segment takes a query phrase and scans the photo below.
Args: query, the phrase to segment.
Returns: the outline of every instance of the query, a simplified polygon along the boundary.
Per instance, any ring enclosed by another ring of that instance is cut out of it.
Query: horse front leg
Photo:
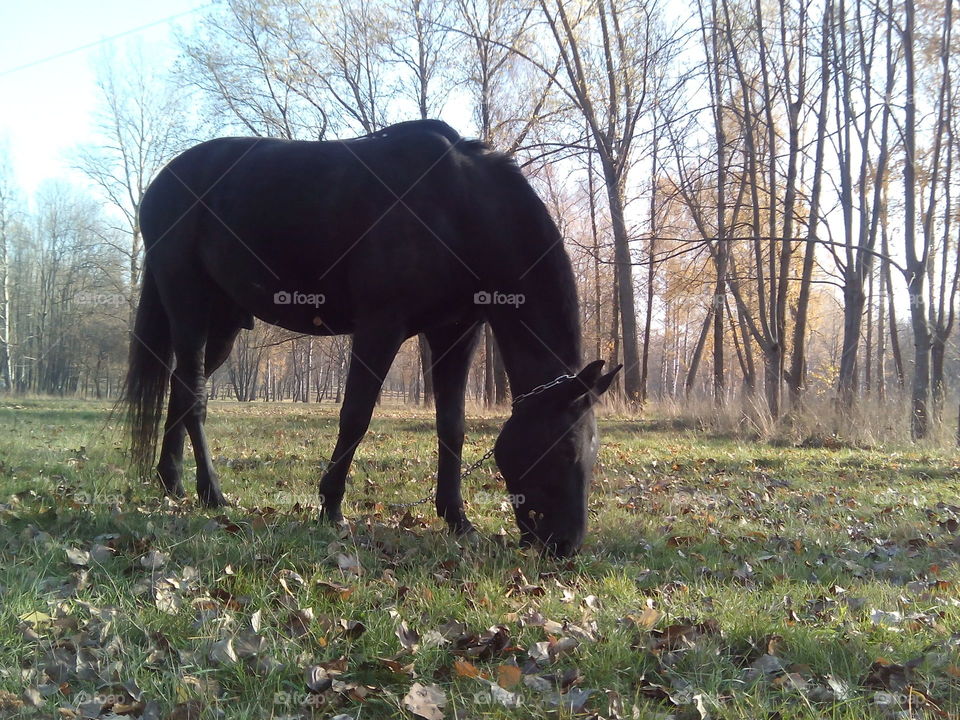
[[[333,454],[319,485],[321,508],[321,520],[334,523],[342,520],[341,504],[345,489],[346,478],[356,449],[368,428],[375,404],[386,375],[404,338],[393,329],[377,328],[355,333],[343,401],[340,412],[338,437]]]
[[[435,497],[437,515],[445,520],[450,530],[457,535],[473,532],[473,526],[465,515],[461,493],[461,467],[465,428],[464,415],[465,393],[471,359],[479,335],[480,323],[465,323],[461,325],[447,327],[427,334],[433,360],[431,371],[433,376],[438,444],[438,464],[436,498]]]

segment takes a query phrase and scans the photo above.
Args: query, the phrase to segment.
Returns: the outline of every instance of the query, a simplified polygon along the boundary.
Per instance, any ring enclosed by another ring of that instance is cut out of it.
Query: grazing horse
[[[383,381],[401,344],[414,334],[424,333],[431,349],[439,454],[435,509],[455,533],[473,530],[464,512],[460,486],[461,451],[464,439],[464,397],[471,357],[483,322],[491,323],[516,401],[495,445],[495,459],[505,479],[524,543],[538,542],[558,556],[576,552],[585,534],[589,485],[599,443],[592,407],[619,369],[602,375],[602,360],[581,367],[581,341],[575,280],[559,233],[544,206],[512,160],[460,135],[443,122],[427,120],[397,124],[371,135],[343,141],[295,141],[259,138],[221,138],[197,145],[172,160],[151,183],[142,200],[139,219],[146,250],[142,289],[132,338],[126,390],[132,459],[145,477],[151,473],[168,385],[169,399],[157,470],[167,495],[183,497],[182,460],[185,435],[189,435],[196,458],[198,499],[208,507],[224,505],[205,435],[205,379],[227,359],[240,328],[251,328],[255,318],[296,332],[318,335],[353,334],[352,350],[335,448],[319,485],[324,520],[339,521],[349,465],[368,426]]]

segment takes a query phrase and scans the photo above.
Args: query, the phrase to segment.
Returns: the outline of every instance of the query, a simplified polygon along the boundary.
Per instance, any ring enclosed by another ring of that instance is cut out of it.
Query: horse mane
[[[554,299],[554,311],[563,318],[575,339],[575,351],[579,359],[581,351],[581,340],[578,293],[572,264],[566,251],[563,237],[548,209],[512,155],[492,148],[486,142],[476,139],[463,139],[456,145],[464,154],[481,162],[496,179],[498,185],[505,190],[507,195],[532,211],[529,216],[530,232],[521,233],[516,237],[524,239],[523,251],[531,268],[535,267],[544,273],[546,290],[557,294]]]
[[[514,236],[514,249],[523,259],[523,266],[532,270],[540,277],[541,293],[552,297],[552,312],[561,317],[571,339],[576,357],[574,361],[579,362],[581,339],[579,321],[579,307],[576,283],[571,262],[566,252],[562,236],[547,208],[511,154],[496,150],[480,139],[465,138],[445,122],[434,119],[423,119],[397,123],[368,136],[387,138],[401,136],[407,133],[428,133],[441,137],[461,154],[483,168],[518,211],[518,220],[522,227]]]

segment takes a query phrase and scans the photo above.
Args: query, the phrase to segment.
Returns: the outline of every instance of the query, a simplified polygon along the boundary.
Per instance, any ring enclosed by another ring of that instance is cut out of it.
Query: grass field
[[[464,481],[469,515],[482,534],[479,542],[459,544],[446,535],[429,502],[405,512],[388,505],[422,498],[432,487],[436,442],[430,413],[381,407],[355,461],[344,508],[349,524],[337,530],[315,524],[317,467],[333,448],[336,408],[314,406],[213,404],[207,428],[225,491],[238,506],[219,513],[159,498],[157,486],[132,481],[124,465],[119,430],[107,424],[107,405],[70,401],[0,400],[0,717],[317,718],[525,718],[588,716],[608,718],[948,718],[960,714],[960,461],[953,451],[904,446],[862,449],[779,447],[694,432],[643,419],[604,418],[587,545],[573,561],[554,561],[517,548],[513,518],[492,464]],[[470,462],[491,446],[502,418],[469,419],[465,461]]]

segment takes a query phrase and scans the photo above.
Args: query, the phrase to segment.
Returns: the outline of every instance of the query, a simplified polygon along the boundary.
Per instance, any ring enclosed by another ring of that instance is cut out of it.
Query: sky
[[[143,44],[144,55],[162,62],[173,59],[176,52],[173,31],[187,26],[210,4],[210,0],[165,0],[161,3],[144,0],[0,0],[0,99],[0,152],[9,155],[15,182],[26,197],[32,195],[44,180],[54,178],[80,179],[78,173],[71,168],[70,151],[79,144],[93,140],[92,118],[98,101],[95,72],[97,60],[112,47],[119,51],[133,44]]]

